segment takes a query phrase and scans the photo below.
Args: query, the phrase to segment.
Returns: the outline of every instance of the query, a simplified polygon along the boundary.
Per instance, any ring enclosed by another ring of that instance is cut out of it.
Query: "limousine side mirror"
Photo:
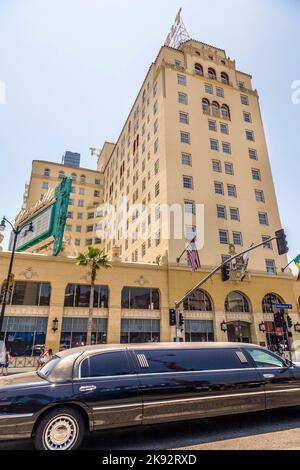
[[[284,360],[287,367],[289,368],[294,366],[293,362],[289,359],[285,358]]]

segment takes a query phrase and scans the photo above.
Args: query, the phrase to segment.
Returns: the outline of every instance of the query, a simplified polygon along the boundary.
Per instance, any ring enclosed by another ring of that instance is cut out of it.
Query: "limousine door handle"
[[[91,385],[89,386],[81,386],[79,389],[80,392],[84,392],[93,391],[97,388],[96,387],[95,385]]]
[[[269,379],[271,379],[275,377],[275,375],[273,374],[263,374],[264,378]]]

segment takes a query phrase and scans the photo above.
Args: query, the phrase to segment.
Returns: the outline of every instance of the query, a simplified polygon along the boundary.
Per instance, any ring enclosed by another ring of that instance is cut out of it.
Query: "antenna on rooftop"
[[[175,19],[175,21],[171,29],[171,30],[166,39],[164,45],[178,49],[184,42],[190,39],[191,39],[185,26],[181,17],[182,8],[180,8]]]

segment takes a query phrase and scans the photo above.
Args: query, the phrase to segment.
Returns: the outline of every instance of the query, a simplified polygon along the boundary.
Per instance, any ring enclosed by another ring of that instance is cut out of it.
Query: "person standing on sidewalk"
[[[8,348],[5,353],[5,362],[1,364],[0,365],[0,366],[2,369],[0,373],[0,375],[2,375],[7,376],[8,372],[9,363],[11,362],[12,358],[11,352]]]

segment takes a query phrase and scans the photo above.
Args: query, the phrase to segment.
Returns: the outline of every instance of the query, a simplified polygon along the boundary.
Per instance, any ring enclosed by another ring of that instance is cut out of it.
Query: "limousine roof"
[[[160,342],[156,343],[120,344],[106,344],[91,346],[83,346],[66,350],[60,352],[56,355],[62,358],[72,355],[87,353],[91,353],[104,351],[121,350],[125,350],[154,349],[210,349],[208,348],[217,349],[224,349],[249,347],[259,347],[254,344],[245,343],[223,342],[185,342],[181,343],[171,342]]]

